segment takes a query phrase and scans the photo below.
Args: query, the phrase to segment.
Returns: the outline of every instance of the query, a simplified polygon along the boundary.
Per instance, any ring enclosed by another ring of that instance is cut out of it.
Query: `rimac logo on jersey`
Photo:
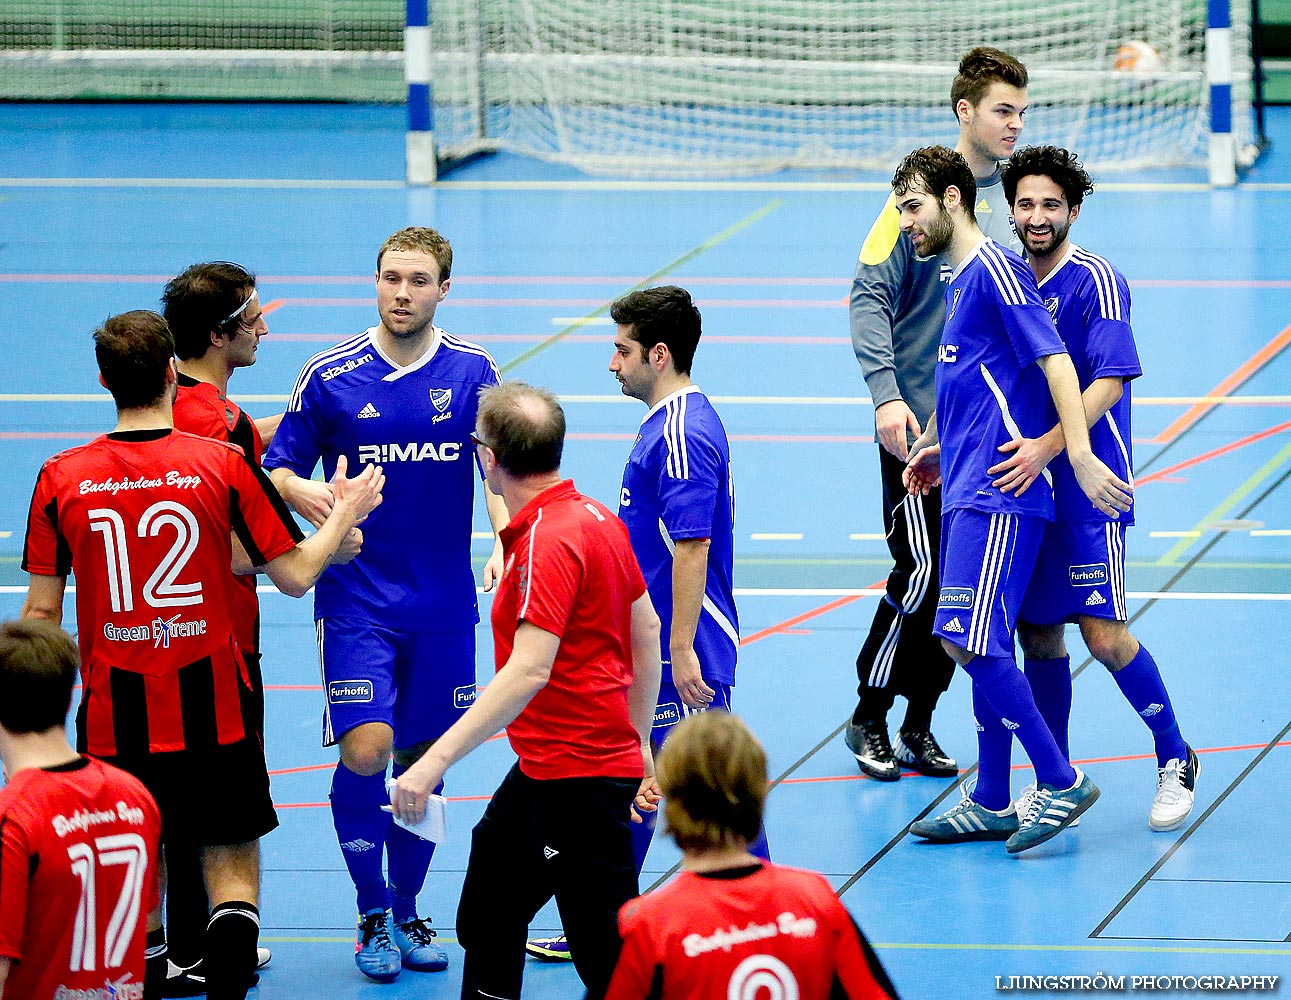
[[[944,587],[939,591],[938,608],[970,609],[974,604],[974,592],[972,588]]]
[[[322,380],[328,381],[353,370],[362,365],[374,360],[374,356],[369,353],[356,358],[351,358],[341,365],[327,368],[320,372]]]
[[[328,685],[328,701],[332,704],[343,704],[366,703],[373,701],[373,686],[372,681],[365,679],[331,681]]]
[[[957,363],[958,345],[951,345],[941,344],[938,348],[938,363]]]
[[[1109,582],[1108,566],[1104,563],[1069,566],[1069,582],[1072,587],[1095,587],[1105,585]]]
[[[461,443],[447,440],[437,445],[433,442],[417,443],[419,442],[359,445],[359,464],[390,464],[398,462],[438,461],[443,462],[459,460],[461,449]]]
[[[467,709],[474,702],[477,696],[477,686],[473,683],[455,688],[453,692],[453,700],[454,708],[459,709]]]

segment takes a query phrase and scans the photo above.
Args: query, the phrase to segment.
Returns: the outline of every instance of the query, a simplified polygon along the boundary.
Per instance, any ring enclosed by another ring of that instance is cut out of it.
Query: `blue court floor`
[[[19,565],[29,492],[43,458],[112,427],[113,407],[96,382],[89,333],[109,313],[156,305],[164,281],[196,260],[234,259],[258,272],[270,330],[254,367],[236,373],[231,393],[256,415],[278,411],[308,356],[376,322],[371,275],[380,241],[405,224],[434,225],[453,241],[457,261],[439,325],[488,349],[508,375],[552,387],[563,397],[571,430],[565,466],[582,490],[612,504],[643,407],[621,396],[609,372],[608,303],[637,284],[670,281],[690,287],[705,317],[694,377],[719,407],[731,435],[738,499],[736,580],[744,640],[735,705],[767,744],[776,781],[766,825],[776,860],[823,871],[861,923],[904,998],[987,998],[1012,976],[1075,975],[1131,977],[1291,975],[1291,807],[1291,488],[1291,112],[1271,111],[1272,148],[1236,190],[1208,190],[1199,171],[1113,176],[1087,201],[1072,238],[1114,262],[1129,277],[1144,377],[1135,384],[1134,430],[1138,523],[1130,536],[1131,628],[1161,663],[1186,738],[1204,760],[1195,812],[1182,830],[1154,835],[1146,824],[1156,776],[1149,734],[1073,631],[1073,754],[1104,791],[1079,828],[1020,858],[993,844],[934,847],[904,835],[911,820],[958,802],[957,782],[910,775],[891,785],[862,778],[839,733],[855,701],[854,662],[886,571],[871,409],[848,339],[846,297],[857,250],[888,189],[883,175],[782,175],[727,183],[620,184],[505,156],[473,164],[432,190],[404,187],[399,110],[336,107],[0,105],[0,500],[0,616],[16,615],[26,582]],[[448,774],[450,839],[439,848],[422,900],[453,955],[450,970],[381,987],[363,980],[352,963],[354,901],[325,806],[334,754],[319,745],[320,707],[310,602],[263,596],[269,756],[282,827],[265,841],[263,941],[275,951],[260,997],[455,998],[461,977],[453,924],[471,826],[512,758],[504,741],[490,742]],[[967,772],[976,760],[967,682],[958,676],[936,712],[936,735]],[[529,963],[526,997],[580,996],[573,969]],[[657,840],[641,882],[644,888],[672,873],[679,854]],[[492,672],[491,638],[481,627],[477,669],[483,682]],[[1018,752],[1015,791],[1031,779]],[[557,926],[549,907],[533,930]]]

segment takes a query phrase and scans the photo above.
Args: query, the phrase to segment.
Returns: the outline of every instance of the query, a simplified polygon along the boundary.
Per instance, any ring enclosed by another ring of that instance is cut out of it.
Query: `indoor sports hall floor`
[[[406,224],[435,225],[455,243],[455,273],[439,324],[490,349],[507,375],[550,386],[564,396],[571,431],[566,468],[584,491],[613,504],[623,463],[644,410],[609,375],[608,302],[639,283],[673,281],[693,290],[706,320],[694,377],[717,403],[731,434],[738,498],[737,582],[744,639],[736,704],[768,746],[777,785],[769,799],[768,831],[776,860],[824,871],[867,932],[905,998],[989,997],[1013,975],[1133,976],[1291,975],[1291,792],[1291,352],[1291,113],[1271,113],[1274,147],[1236,190],[1209,191],[1195,172],[1109,176],[1073,229],[1075,240],[1114,261],[1130,279],[1144,377],[1134,385],[1138,526],[1131,534],[1129,581],[1134,630],[1161,662],[1185,735],[1204,761],[1195,813],[1180,831],[1154,835],[1145,822],[1156,779],[1148,734],[1101,667],[1087,663],[1074,632],[1073,753],[1104,791],[1079,828],[1019,858],[995,844],[931,847],[903,834],[911,820],[959,801],[955,782],[909,775],[892,785],[861,778],[839,735],[854,701],[854,662],[888,563],[882,539],[871,410],[849,345],[845,298],[858,247],[887,189],[882,174],[789,175],[716,184],[621,183],[506,157],[471,165],[437,189],[405,189],[398,108],[0,106],[0,559],[0,615],[14,616],[22,603],[21,545],[31,485],[43,458],[111,427],[114,412],[96,382],[88,333],[109,313],[156,304],[164,280],[196,260],[231,258],[258,271],[271,334],[232,387],[255,415],[277,411],[307,356],[375,322],[370,274],[382,238]],[[471,825],[511,759],[505,741],[493,741],[449,773],[450,839],[440,848],[422,900],[453,954],[451,971],[377,987],[352,965],[353,899],[325,805],[334,753],[319,746],[320,704],[309,602],[263,597],[269,755],[282,825],[265,843],[263,940],[275,951],[260,988],[262,996],[455,998],[461,962],[452,927]],[[934,729],[966,771],[976,760],[967,681],[959,675],[941,704]],[[573,969],[529,963],[527,997],[580,996]],[[656,841],[642,885],[667,877],[679,855]],[[488,628],[480,629],[479,678],[491,676]],[[1042,109],[1029,119],[1026,140],[1046,139]],[[550,907],[533,930],[557,926]]]

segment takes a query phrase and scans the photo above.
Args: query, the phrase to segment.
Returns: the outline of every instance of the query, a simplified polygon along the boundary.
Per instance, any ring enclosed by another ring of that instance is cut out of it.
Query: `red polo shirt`
[[[496,668],[500,670],[510,657],[518,624],[524,620],[561,639],[549,680],[506,731],[525,775],[542,780],[577,777],[641,778],[644,773],[638,735],[629,716],[627,693],[632,681],[631,606],[647,589],[622,522],[607,507],[579,493],[570,479],[546,489],[526,505],[501,532],[505,566],[492,607]]]

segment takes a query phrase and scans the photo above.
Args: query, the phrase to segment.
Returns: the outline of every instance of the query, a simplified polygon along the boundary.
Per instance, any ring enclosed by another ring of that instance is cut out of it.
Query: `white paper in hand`
[[[442,795],[432,794],[428,797],[426,814],[422,821],[416,824],[409,824],[402,821],[397,816],[393,816],[394,822],[399,826],[426,840],[436,843],[443,843],[446,837],[446,800]],[[387,778],[387,793],[395,785],[394,778]]]

